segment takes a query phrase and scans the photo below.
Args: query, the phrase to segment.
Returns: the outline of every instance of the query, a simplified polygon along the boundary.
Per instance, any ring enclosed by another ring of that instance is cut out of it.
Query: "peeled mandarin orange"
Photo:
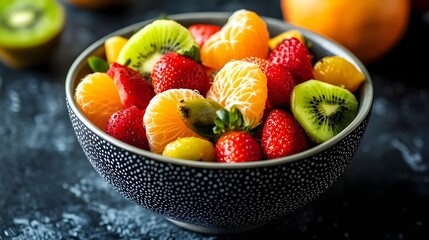
[[[337,56],[326,56],[316,62],[313,68],[315,79],[345,88],[354,93],[365,79],[364,74],[359,71],[354,65],[344,58]]]
[[[128,39],[125,38],[121,36],[113,36],[106,39],[106,40],[104,44],[105,49],[105,53],[107,61],[109,64],[113,62],[116,62],[120,52],[123,47],[128,40]]]
[[[207,93],[205,98],[215,100],[226,109],[229,110],[235,105],[241,112],[245,119],[246,124],[250,125],[252,122],[252,127],[257,126],[262,118],[267,97],[267,79],[265,75],[256,64],[251,63],[238,60],[234,60],[229,62],[216,74],[211,87]]]
[[[309,29],[326,36],[338,42],[350,50],[361,60],[366,63],[372,62],[380,58],[396,45],[402,37],[407,27],[410,13],[410,0],[363,0],[355,1],[333,0],[281,0],[281,9],[284,19],[293,24]]]
[[[210,37],[201,48],[201,62],[206,66],[219,71],[225,64],[231,60],[238,60],[247,57],[253,56],[262,58],[266,58],[269,50],[268,44],[269,34],[266,24],[262,18],[254,12],[243,9],[234,12],[229,18],[227,23],[223,26],[221,30]]]
[[[83,78],[81,82],[77,85],[74,97],[77,104],[86,117],[95,125],[104,131],[108,118],[114,113],[124,108],[120,100],[118,91],[111,77],[104,73],[96,72],[90,74]]]
[[[149,103],[145,111],[143,121],[146,128],[146,134],[148,139],[150,150],[153,152],[161,154],[167,144],[179,138],[188,137],[201,137],[188,128],[182,120],[178,111],[178,105],[180,100],[199,99],[205,98],[195,91],[188,89],[170,89],[156,95]]]

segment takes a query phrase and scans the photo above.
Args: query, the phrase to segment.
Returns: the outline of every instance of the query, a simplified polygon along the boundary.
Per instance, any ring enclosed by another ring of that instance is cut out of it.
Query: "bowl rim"
[[[281,19],[274,18],[265,16],[261,16],[268,26],[281,29],[286,28],[293,28],[301,31],[307,39],[312,40],[317,39],[318,44],[323,48],[327,48],[338,53],[350,61],[365,75],[366,79],[361,87],[366,93],[359,102],[358,113],[354,120],[341,132],[329,140],[325,142],[312,147],[302,152],[288,156],[279,158],[249,162],[227,164],[215,162],[210,162],[196,161],[167,157],[131,145],[121,141],[109,135],[97,127],[84,116],[77,105],[73,97],[74,89],[74,83],[79,69],[86,63],[86,59],[103,46],[104,42],[108,37],[116,35],[124,35],[129,34],[152,22],[155,18],[145,20],[126,26],[106,35],[93,43],[77,56],[67,72],[65,85],[66,101],[73,112],[82,123],[99,137],[104,140],[115,146],[144,157],[148,159],[176,165],[180,165],[197,168],[218,169],[239,169],[269,167],[281,165],[307,159],[332,147],[338,143],[356,129],[366,118],[371,111],[374,96],[372,79],[364,64],[351,52],[340,44],[335,41],[310,30],[294,25]],[[225,21],[233,12],[193,12],[191,13],[181,13],[168,15],[168,18],[178,21],[204,20]]]

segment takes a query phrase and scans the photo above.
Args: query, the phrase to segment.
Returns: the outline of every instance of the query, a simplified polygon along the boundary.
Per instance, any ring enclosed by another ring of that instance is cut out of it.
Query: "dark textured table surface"
[[[344,174],[329,191],[294,215],[248,233],[225,236],[202,235],[179,228],[159,216],[131,203],[110,187],[95,171],[85,157],[74,135],[65,105],[64,81],[68,69],[79,53],[100,37],[129,24],[167,14],[196,11],[232,11],[242,8],[253,10],[264,16],[281,18],[278,0],[263,1],[257,0],[235,1],[231,0],[201,1],[184,0],[174,4],[170,1],[144,1],[136,0],[127,7],[101,12],[88,11],[67,5],[67,24],[58,49],[49,66],[25,71],[15,71],[0,64],[0,240],[9,239],[429,239],[429,96],[427,68],[429,19],[429,13],[414,11],[405,37],[391,52],[378,61],[367,66],[375,84],[375,95],[372,117],[363,141],[355,158]]]

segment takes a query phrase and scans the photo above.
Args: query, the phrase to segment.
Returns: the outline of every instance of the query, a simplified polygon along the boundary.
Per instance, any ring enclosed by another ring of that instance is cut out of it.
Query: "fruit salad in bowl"
[[[363,64],[344,47],[311,31],[291,25],[280,20],[261,16],[252,11],[241,9],[231,13],[191,13],[170,15],[165,19],[152,19],[123,28],[106,36],[93,44],[78,57],[71,67],[66,80],[66,100],[70,118],[78,140],[90,162],[102,177],[126,198],[152,211],[163,215],[172,222],[189,229],[207,233],[219,233],[244,231],[286,216],[305,205],[328,189],[343,172],[357,151],[370,117],[373,98],[372,80]]]

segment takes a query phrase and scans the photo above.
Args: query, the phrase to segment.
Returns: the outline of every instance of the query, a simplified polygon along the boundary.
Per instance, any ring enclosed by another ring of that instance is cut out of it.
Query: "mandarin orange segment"
[[[229,62],[217,73],[212,85],[205,98],[214,100],[228,110],[230,110],[233,105],[236,105],[243,115],[247,125],[253,122],[252,127],[256,127],[262,118],[267,97],[267,79],[265,75],[256,64],[251,63],[238,60],[234,60]]]
[[[112,78],[104,73],[96,72],[90,74],[83,78],[76,88],[74,98],[80,109],[89,120],[100,129],[104,130],[108,119],[114,113],[124,108],[120,100],[119,94]]]
[[[161,154],[167,144],[179,138],[186,137],[201,137],[187,127],[180,117],[178,110],[178,105],[180,100],[199,99],[205,98],[195,91],[188,89],[170,89],[156,95],[150,102],[146,109],[143,121],[146,128],[146,134],[149,142],[150,150],[153,152]]]
[[[253,56],[262,58],[266,58],[269,50],[268,44],[269,34],[266,24],[262,18],[254,12],[242,9],[233,13],[221,30],[210,37],[205,43],[201,49],[201,60],[204,65],[214,69],[219,70],[228,62],[231,60],[238,60],[247,57]]]
[[[337,56],[326,56],[315,63],[313,69],[314,77],[318,80],[345,88],[352,92],[355,92],[365,79],[364,74],[359,71],[354,65],[344,58]]]
[[[128,39],[124,37],[120,36],[114,36],[107,38],[104,44],[105,49],[105,53],[107,61],[109,64],[117,61],[119,54],[125,44],[127,43]]]

